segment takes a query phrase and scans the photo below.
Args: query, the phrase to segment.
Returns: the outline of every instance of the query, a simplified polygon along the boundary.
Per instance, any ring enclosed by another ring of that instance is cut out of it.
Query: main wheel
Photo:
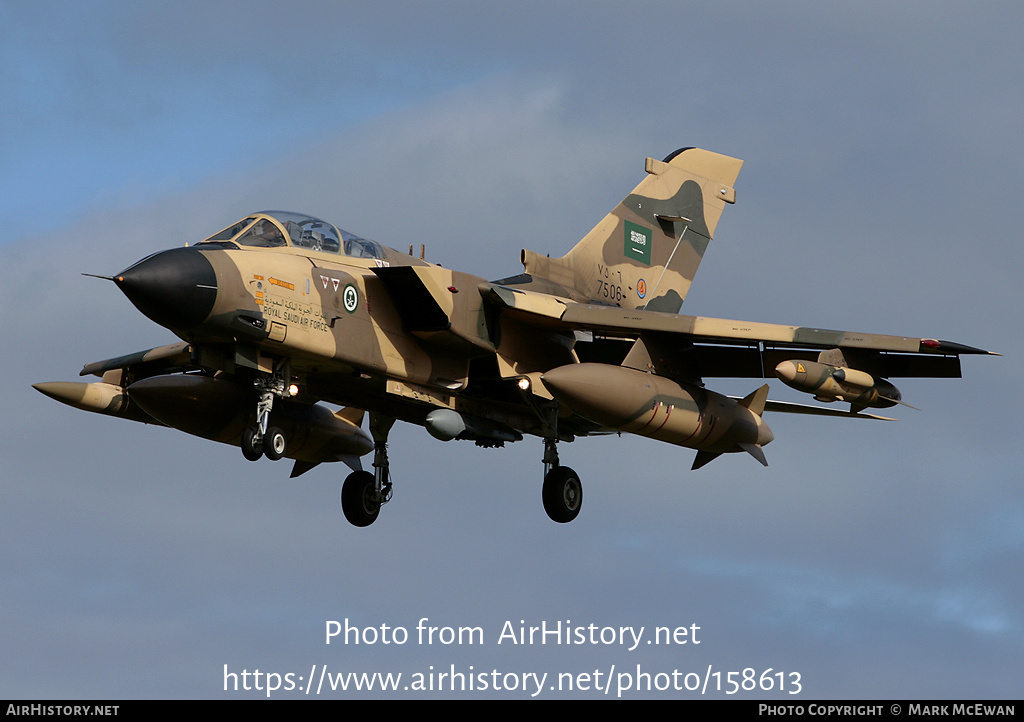
[[[350,474],[343,483],[341,494],[341,506],[346,519],[353,525],[359,527],[370,526],[376,519],[380,510],[380,502],[377,498],[374,475],[366,471],[357,471]]]
[[[263,447],[262,442],[256,442],[256,428],[248,427],[242,432],[241,445],[241,449],[244,457],[250,461],[258,461],[263,454]]]
[[[567,523],[573,521],[579,514],[582,504],[582,484],[577,474],[571,468],[563,466],[557,466],[546,475],[543,486],[543,502],[546,513],[554,521],[560,523]]]
[[[278,428],[272,426],[267,432],[263,440],[263,450],[267,458],[274,461],[281,459],[284,454],[286,443],[286,438],[282,431]]]

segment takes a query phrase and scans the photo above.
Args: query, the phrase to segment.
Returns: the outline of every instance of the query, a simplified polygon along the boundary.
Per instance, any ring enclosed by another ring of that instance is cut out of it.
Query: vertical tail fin
[[[521,254],[526,273],[577,301],[605,303],[626,308],[638,308],[676,313],[680,309],[726,204],[735,202],[734,182],[744,161],[696,148],[683,148],[661,161],[646,159],[647,177],[564,257],[552,259],[525,249]]]

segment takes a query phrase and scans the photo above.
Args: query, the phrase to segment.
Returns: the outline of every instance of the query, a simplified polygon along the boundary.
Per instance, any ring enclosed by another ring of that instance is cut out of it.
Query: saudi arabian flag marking
[[[629,221],[625,221],[624,255],[628,258],[638,261],[649,266],[651,262],[652,230]]]

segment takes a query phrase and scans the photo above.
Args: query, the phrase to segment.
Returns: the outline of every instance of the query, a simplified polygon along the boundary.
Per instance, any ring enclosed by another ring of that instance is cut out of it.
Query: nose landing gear
[[[254,384],[259,394],[256,411],[256,425],[248,427],[242,432],[241,447],[243,456],[250,461],[258,461],[264,454],[269,459],[275,461],[282,458],[286,450],[287,440],[281,429],[269,426],[269,420],[275,397],[289,398],[291,393],[286,383],[287,373],[287,364],[283,370],[279,369],[273,375],[259,378]]]

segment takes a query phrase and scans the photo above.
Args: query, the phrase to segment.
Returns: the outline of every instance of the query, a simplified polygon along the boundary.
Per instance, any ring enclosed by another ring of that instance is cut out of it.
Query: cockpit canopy
[[[252,215],[208,238],[202,242],[230,241],[243,246],[269,248],[288,246],[357,258],[384,259],[386,255],[382,246],[376,242],[359,237],[314,217],[290,212],[274,211],[264,211]]]

